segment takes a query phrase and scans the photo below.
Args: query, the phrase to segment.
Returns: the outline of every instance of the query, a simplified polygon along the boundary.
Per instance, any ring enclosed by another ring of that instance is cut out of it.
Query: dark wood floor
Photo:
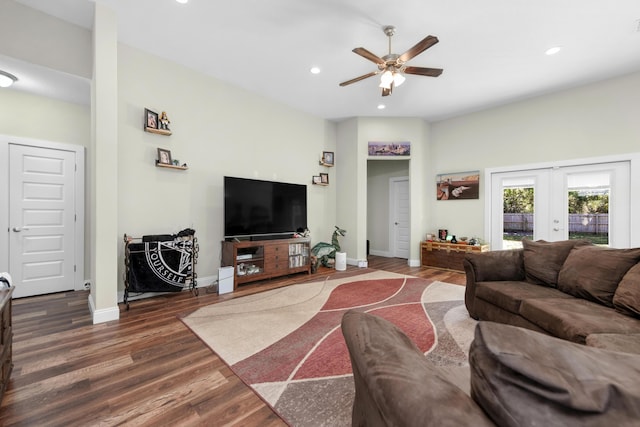
[[[197,298],[188,292],[155,297],[132,302],[129,312],[121,305],[120,320],[93,325],[88,308],[88,292],[70,292],[13,300],[14,345],[13,350],[14,369],[0,408],[0,426],[22,426],[201,425],[285,426],[284,422],[178,319],[200,307],[240,296],[295,283],[308,276],[296,275],[254,285],[246,285],[236,292],[220,296],[202,287]],[[405,260],[370,256],[368,267],[464,285],[464,274],[418,267],[408,267]],[[319,278],[336,272],[322,268],[314,275]]]

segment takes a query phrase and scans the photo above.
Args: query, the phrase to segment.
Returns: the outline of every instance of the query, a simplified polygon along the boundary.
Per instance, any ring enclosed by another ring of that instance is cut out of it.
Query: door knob
[[[29,229],[25,227],[19,228],[21,227],[14,227],[13,230],[15,232],[20,232],[24,230],[28,230]]]

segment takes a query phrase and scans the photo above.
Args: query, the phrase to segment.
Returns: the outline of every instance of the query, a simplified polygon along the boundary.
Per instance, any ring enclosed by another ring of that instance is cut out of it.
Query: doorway
[[[625,161],[568,165],[490,173],[490,180],[490,230],[492,250],[522,248],[521,239],[528,238],[535,240],[542,239],[550,241],[585,238],[598,245],[627,248],[630,244],[630,161]]]
[[[410,207],[409,159],[369,159],[367,163],[367,231],[366,240],[370,242],[370,254],[385,257],[396,257],[408,259],[410,255],[411,238]]]
[[[8,235],[0,250],[0,270],[9,272],[15,285],[14,298],[71,290],[83,289],[84,258],[84,147],[72,145],[5,137],[0,140],[0,148],[6,155],[7,178],[0,180],[0,194],[9,208],[0,220]]]

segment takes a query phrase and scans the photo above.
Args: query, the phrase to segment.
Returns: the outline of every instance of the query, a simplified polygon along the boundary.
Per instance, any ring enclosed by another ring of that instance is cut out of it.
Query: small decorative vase
[[[453,235],[451,241],[452,244],[457,244],[458,242],[455,235]]]

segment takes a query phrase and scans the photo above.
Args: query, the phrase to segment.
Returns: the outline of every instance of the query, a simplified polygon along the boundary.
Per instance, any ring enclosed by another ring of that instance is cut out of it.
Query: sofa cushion
[[[520,309],[520,315],[537,326],[554,336],[578,343],[584,344],[587,336],[596,333],[640,333],[640,320],[621,314],[610,308],[587,300],[576,298],[540,298],[538,299],[529,299],[522,302]]]
[[[591,334],[586,337],[586,345],[612,351],[616,351],[640,354],[640,333],[624,334],[602,333]]]
[[[564,292],[577,297],[583,298],[603,304],[609,307],[613,307],[613,297],[619,283],[628,270],[640,260],[640,248],[630,249],[614,249],[595,246],[581,246],[571,250],[558,276],[558,288]]]
[[[465,264],[470,263],[471,271],[465,266],[465,271],[474,272],[476,282],[512,280],[525,280],[523,250],[519,249],[513,249],[511,250],[506,250],[486,252],[467,253],[465,256]]]
[[[490,282],[480,282],[476,284],[476,297],[492,303],[502,309],[515,314],[519,314],[521,301],[532,298],[574,298],[556,289],[522,281],[492,281]]]
[[[558,275],[567,257],[572,249],[577,246],[590,245],[590,242],[586,240],[569,240],[553,242],[548,242],[543,240],[533,241],[529,239],[523,239],[522,242],[524,250],[524,266],[527,281],[552,287],[556,287],[558,282]]]
[[[619,426],[637,425],[640,414],[640,355],[614,352],[579,345],[520,328],[488,322],[480,322],[476,328],[475,337],[470,349],[471,395],[495,423],[501,426]]]
[[[449,382],[402,331],[389,321],[374,315],[350,310],[343,317],[341,327],[351,358],[356,392],[353,410],[352,425],[373,425],[422,426],[429,420],[440,420],[442,425],[461,426],[465,425],[486,426],[494,425],[472,399],[460,389]]]
[[[640,264],[636,264],[628,270],[628,271],[623,277],[616,290],[613,298],[613,302],[615,309],[625,314],[637,317],[640,317]]]

